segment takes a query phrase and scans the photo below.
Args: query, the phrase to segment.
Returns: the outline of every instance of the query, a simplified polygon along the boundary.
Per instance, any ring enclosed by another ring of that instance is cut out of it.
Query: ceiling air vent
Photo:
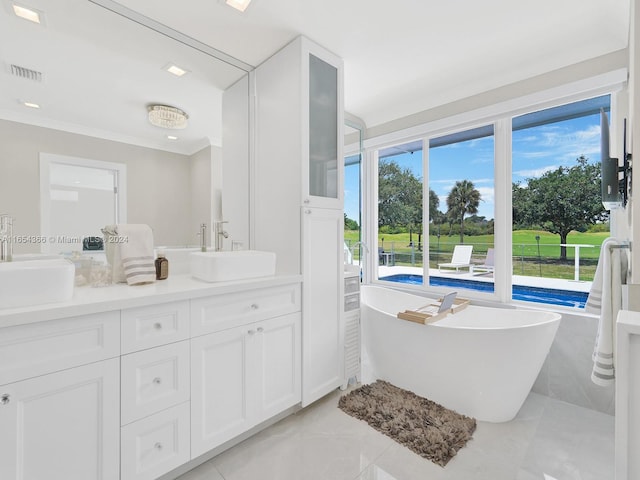
[[[11,74],[20,78],[21,78],[38,82],[42,82],[42,72],[37,71],[23,67],[12,64],[11,63],[10,68]]]

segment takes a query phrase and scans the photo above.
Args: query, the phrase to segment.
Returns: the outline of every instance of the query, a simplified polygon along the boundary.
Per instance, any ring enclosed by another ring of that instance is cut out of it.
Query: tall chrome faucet
[[[207,251],[206,230],[206,223],[202,223],[200,226],[200,231],[198,235],[200,236],[200,244],[201,252],[205,252]]]
[[[13,218],[6,214],[0,214],[0,262],[11,262],[13,257]]]
[[[229,237],[229,234],[223,229],[223,224],[230,223],[227,221],[223,221],[221,220],[214,223],[215,233],[215,248],[214,246],[215,251],[221,251],[223,244],[223,239]]]

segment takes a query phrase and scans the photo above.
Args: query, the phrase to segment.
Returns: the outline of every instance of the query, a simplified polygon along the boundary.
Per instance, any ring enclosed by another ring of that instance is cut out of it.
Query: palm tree
[[[478,208],[481,197],[480,192],[476,189],[471,181],[466,180],[456,182],[456,183],[447,197],[448,215],[452,218],[460,219],[460,243],[464,243],[464,217],[468,214],[477,214]]]

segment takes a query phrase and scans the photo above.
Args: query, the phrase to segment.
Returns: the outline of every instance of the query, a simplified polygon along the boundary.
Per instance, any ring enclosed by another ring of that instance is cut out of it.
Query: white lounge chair
[[[467,268],[470,272],[472,267],[471,262],[471,258],[473,247],[472,245],[455,245],[452,257],[451,262],[438,264],[438,268],[440,272],[442,272],[442,268],[453,269],[458,273],[460,268]]]
[[[471,268],[471,273],[480,275],[494,272],[494,249],[489,247],[483,264],[479,265],[473,265]]]

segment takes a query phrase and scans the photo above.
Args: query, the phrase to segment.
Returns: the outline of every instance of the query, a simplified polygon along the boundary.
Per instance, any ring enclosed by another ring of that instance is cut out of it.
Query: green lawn
[[[567,261],[560,262],[560,236],[543,231],[530,230],[520,230],[512,232],[513,250],[513,274],[522,275],[574,279],[574,248],[567,247]],[[589,233],[572,232],[567,239],[567,244],[593,245],[595,248],[580,248],[580,280],[592,281],[600,251],[600,245],[611,234],[607,232]],[[378,248],[383,248],[387,252],[395,252],[396,264],[422,266],[423,252],[418,249],[418,235],[413,234],[414,249],[410,245],[410,237],[408,233],[399,234],[379,234],[378,239]],[[429,238],[430,252],[430,266],[437,269],[437,263],[443,263],[450,259],[454,246],[460,243],[459,236],[442,236],[438,239],[435,235]],[[483,235],[481,236],[465,236],[464,244],[473,244],[473,262],[482,263],[488,248],[493,247],[494,235]],[[345,240],[348,244],[358,241],[358,231],[345,231]],[[539,236],[539,252],[536,236]]]

